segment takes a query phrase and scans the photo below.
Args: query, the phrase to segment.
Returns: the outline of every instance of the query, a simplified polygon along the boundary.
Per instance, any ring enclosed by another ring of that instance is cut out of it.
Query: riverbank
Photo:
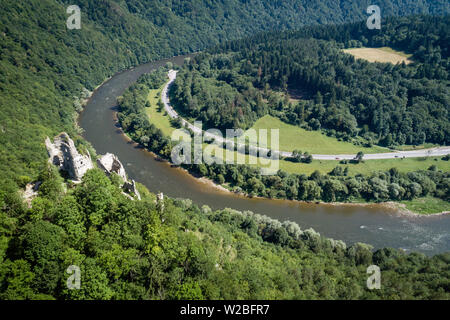
[[[366,207],[373,207],[375,206],[391,212],[394,212],[402,216],[415,217],[427,217],[445,215],[450,213],[450,211],[446,210],[435,212],[429,212],[425,210],[421,210],[413,211],[413,209],[409,209],[405,201],[399,202],[392,201],[382,202],[335,202],[313,201],[294,200],[278,198],[269,198],[258,196],[250,196],[249,194],[242,192],[236,192],[231,190],[225,185],[221,185],[206,177],[196,176],[192,174],[186,169],[179,166],[175,166],[167,160],[162,158],[157,154],[143,147],[128,136],[120,126],[119,128],[123,137],[130,143],[137,147],[141,148],[150,154],[158,161],[164,162],[168,166],[175,167],[207,187],[221,192],[230,194],[249,199],[260,199],[271,200],[288,201],[300,204],[308,204],[329,206]],[[114,112],[114,119],[117,125],[119,123],[117,117],[117,112]],[[421,201],[423,198],[419,198],[410,201],[416,203]],[[439,199],[429,197],[427,200],[430,201]],[[426,201],[424,204],[426,207]]]
[[[367,207],[371,206],[375,206],[386,209],[389,211],[395,211],[400,215],[413,217],[417,217],[438,216],[443,215],[450,214],[450,211],[446,210],[431,213],[426,211],[416,212],[408,208],[406,203],[392,201],[384,202],[333,202],[313,201],[291,200],[289,199],[273,198],[272,199],[264,197],[258,196],[251,196],[248,194],[241,192],[235,192],[222,185],[216,183],[212,180],[205,177],[193,177],[199,180],[198,181],[218,190],[238,195],[239,196],[249,198],[273,200],[290,201],[302,204],[313,204],[331,206]],[[190,174],[188,170],[183,169],[186,173]],[[435,199],[437,198],[431,198],[428,200]],[[417,201],[420,201],[420,197]]]

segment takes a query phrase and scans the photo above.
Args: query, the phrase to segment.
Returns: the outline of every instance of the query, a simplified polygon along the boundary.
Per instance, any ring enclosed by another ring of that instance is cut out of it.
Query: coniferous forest
[[[175,83],[172,101],[181,107],[184,114],[203,121],[211,127],[226,128],[249,128],[256,119],[268,113],[272,114],[289,123],[315,130],[323,129],[328,133],[348,141],[358,135],[373,143],[389,146],[396,144],[420,145],[426,142],[447,145],[450,139],[450,117],[448,110],[450,98],[448,90],[449,43],[448,17],[442,18],[418,16],[414,17],[388,20],[382,30],[370,30],[362,23],[329,27],[312,27],[296,32],[265,34],[244,40],[231,42],[196,57],[182,71]],[[368,47],[390,47],[413,54],[411,59],[416,63],[409,65],[384,63],[370,63],[343,53],[341,48]],[[303,91],[305,98],[294,104],[276,95],[276,91],[296,91]]]

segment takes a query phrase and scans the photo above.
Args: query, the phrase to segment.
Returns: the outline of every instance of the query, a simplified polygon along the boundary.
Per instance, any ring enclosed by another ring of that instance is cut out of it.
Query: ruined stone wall
[[[47,136],[45,142],[49,157],[49,162],[57,166],[62,170],[67,172],[70,178],[79,182],[86,172],[88,170],[94,168],[89,152],[86,156],[80,154],[77,150],[72,139],[71,139],[67,133],[63,132],[54,138],[53,144]]]

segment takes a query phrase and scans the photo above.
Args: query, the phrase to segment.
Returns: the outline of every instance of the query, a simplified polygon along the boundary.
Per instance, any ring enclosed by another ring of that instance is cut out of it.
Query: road
[[[202,134],[206,137],[214,139],[216,144],[224,145],[226,143],[234,146],[234,142],[227,140],[222,137],[210,134],[211,133],[202,132],[202,129],[195,126],[179,116],[169,103],[168,90],[170,86],[176,78],[177,71],[171,69],[168,73],[169,80],[164,87],[161,95],[165,110],[171,118],[180,118],[183,126],[187,127],[195,133]],[[365,154],[363,158],[365,160],[385,159],[406,158],[429,157],[434,156],[442,156],[450,154],[450,147],[444,146],[446,147],[441,147],[426,149],[407,151],[396,151],[384,153]],[[336,154],[332,155],[326,154],[312,154],[313,159],[320,160],[350,160],[355,158],[356,154]],[[288,157],[292,156],[292,152],[282,151],[278,151],[279,155],[283,157]],[[269,151],[267,148],[257,147],[256,150],[267,153]]]

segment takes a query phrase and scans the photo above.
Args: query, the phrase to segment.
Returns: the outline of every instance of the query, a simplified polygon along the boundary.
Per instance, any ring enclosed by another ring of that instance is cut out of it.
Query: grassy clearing
[[[154,89],[150,90],[148,97],[148,101],[150,102],[150,107],[146,108],[146,112],[149,117],[151,123],[153,123],[157,127],[162,130],[163,134],[170,137],[175,128],[171,125],[170,118],[164,110],[159,111],[157,104],[160,98],[160,96],[163,86],[158,89]]]
[[[430,148],[439,147],[439,145],[430,143],[426,143],[424,144],[415,146],[413,145],[405,145],[397,146],[394,148],[395,150],[404,151],[410,151],[415,150],[426,149]]]
[[[415,213],[422,214],[433,214],[440,213],[446,211],[450,211],[450,203],[444,200],[438,198],[430,197],[424,197],[406,201],[400,201],[401,204],[405,205],[405,208]]]
[[[280,144],[279,149],[285,151],[291,151],[298,149],[304,152],[306,151],[313,154],[355,154],[361,151],[367,154],[372,153],[389,152],[389,149],[376,146],[368,148],[357,146],[349,142],[339,141],[333,137],[329,137],[318,131],[308,131],[299,127],[285,123],[278,119],[269,115],[266,115],[256,121],[252,129],[279,129]],[[270,130],[268,130],[269,138],[268,138],[270,146]]]
[[[391,53],[402,56],[406,58],[411,58],[412,56],[412,54],[409,54],[402,51],[395,50],[389,47],[381,47],[377,49],[390,53]]]
[[[386,62],[394,64],[405,62],[405,64],[413,63],[409,58],[413,55],[402,52],[394,50],[388,47],[383,47],[381,48],[360,48],[344,49],[343,51],[352,55],[358,59],[362,59],[366,60],[370,62]]]

